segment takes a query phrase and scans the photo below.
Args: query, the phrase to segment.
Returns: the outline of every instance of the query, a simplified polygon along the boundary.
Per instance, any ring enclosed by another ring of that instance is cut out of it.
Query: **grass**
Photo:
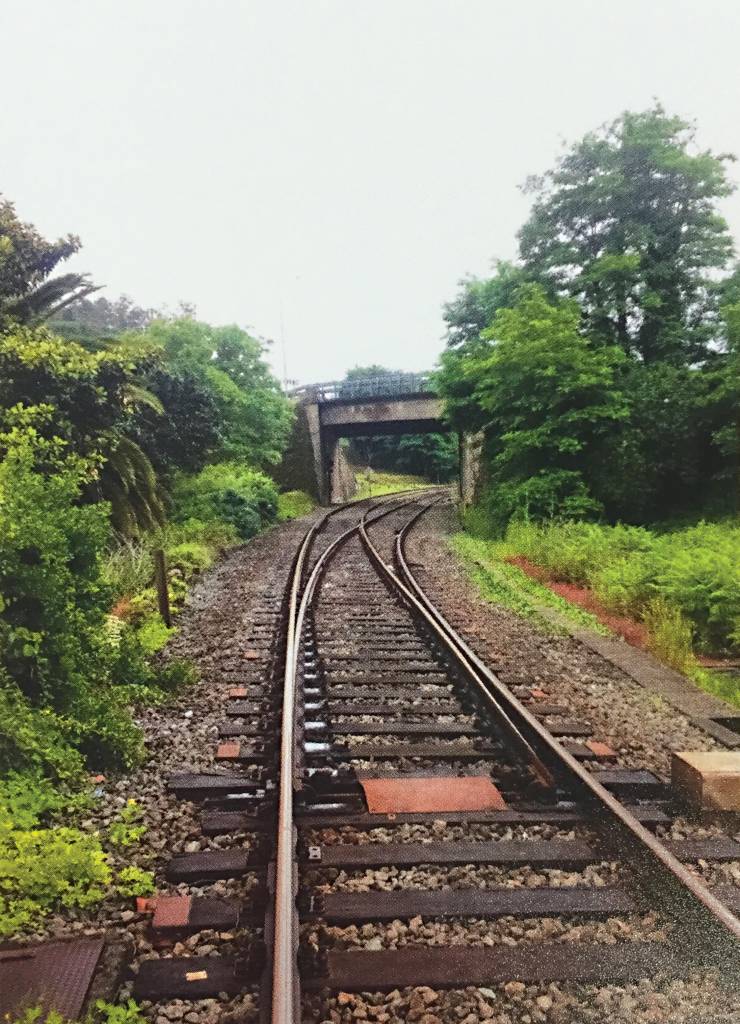
[[[556,628],[542,616],[539,609],[543,607],[552,608],[576,628],[586,626],[604,635],[609,633],[594,616],[572,605],[526,574],[516,566],[503,561],[501,543],[471,536],[463,531],[454,535],[451,542],[452,548],[462,560],[476,586],[485,598],[537,623],[548,632],[559,632]]]
[[[355,467],[354,469],[357,486],[355,497],[359,500],[405,490],[421,489],[430,486],[429,481],[422,477],[365,468]]]
[[[316,507],[316,503],[312,497],[307,492],[300,490],[281,492],[278,496],[278,521],[283,522],[308,514]]]
[[[536,617],[537,604],[555,607],[572,622],[608,633],[594,617],[557,596],[544,584],[532,579],[505,559],[519,556],[544,569],[555,582],[588,587],[606,612],[641,623],[642,639],[637,640],[665,664],[686,675],[702,689],[740,707],[740,674],[713,671],[701,665],[694,652],[734,653],[740,645],[740,529],[735,522],[702,523],[663,534],[642,528],[620,526],[611,527],[582,522],[512,523],[503,539],[486,538],[486,523],[479,510],[473,510],[465,516],[464,526],[477,535],[459,534],[453,546],[472,570],[474,580],[485,596],[527,617]]]

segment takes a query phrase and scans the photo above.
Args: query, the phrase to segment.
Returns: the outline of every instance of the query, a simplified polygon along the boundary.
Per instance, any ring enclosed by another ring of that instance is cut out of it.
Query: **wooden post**
[[[159,612],[166,626],[170,628],[172,623],[169,600],[166,558],[164,550],[160,548],[153,550],[156,589],[157,589]]]

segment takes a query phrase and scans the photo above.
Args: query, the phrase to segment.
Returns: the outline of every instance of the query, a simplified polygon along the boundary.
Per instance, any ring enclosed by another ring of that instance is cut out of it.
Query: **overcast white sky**
[[[77,232],[85,245],[74,267],[90,271],[111,298],[124,291],[144,306],[194,301],[201,317],[215,323],[236,322],[275,340],[272,361],[281,376],[281,312],[289,376],[303,381],[332,379],[352,365],[375,362],[406,369],[430,368],[441,350],[441,307],[465,272],[485,274],[493,257],[512,257],[529,202],[517,189],[527,175],[550,167],[561,146],[627,108],[643,109],[657,96],[670,111],[698,120],[702,145],[740,154],[740,4],[735,0],[625,0],[608,5],[598,0],[370,0],[271,0],[0,0],[2,192],[48,236]],[[723,206],[735,235],[740,238],[740,198],[736,195]]]

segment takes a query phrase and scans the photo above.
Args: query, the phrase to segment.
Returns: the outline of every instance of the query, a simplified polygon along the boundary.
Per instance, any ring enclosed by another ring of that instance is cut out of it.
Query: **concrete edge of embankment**
[[[535,605],[537,614],[550,623],[566,631],[570,636],[599,655],[646,689],[660,696],[690,719],[692,723],[726,746],[740,749],[740,733],[723,725],[721,719],[740,718],[739,710],[720,698],[701,690],[687,677],[663,664],[650,653],[632,646],[620,638],[601,635],[590,629],[573,626],[566,617],[556,610],[544,605]]]

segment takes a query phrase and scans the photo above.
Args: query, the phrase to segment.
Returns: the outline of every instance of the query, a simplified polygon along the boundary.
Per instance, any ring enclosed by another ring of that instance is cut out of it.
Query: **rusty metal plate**
[[[182,928],[186,927],[190,916],[192,901],[192,896],[166,896],[157,898],[152,923],[153,928],[160,929]]]
[[[506,805],[499,791],[489,778],[484,776],[456,776],[452,777],[401,778],[366,778],[359,780],[365,794],[369,812],[375,813],[471,811],[482,810],[504,810]]]
[[[68,941],[49,942],[21,949],[0,949],[0,1016],[14,1018],[26,1007],[40,1004],[48,1011],[53,1009],[66,1019],[76,1019],[80,1016],[89,987],[104,945],[102,936]]]

